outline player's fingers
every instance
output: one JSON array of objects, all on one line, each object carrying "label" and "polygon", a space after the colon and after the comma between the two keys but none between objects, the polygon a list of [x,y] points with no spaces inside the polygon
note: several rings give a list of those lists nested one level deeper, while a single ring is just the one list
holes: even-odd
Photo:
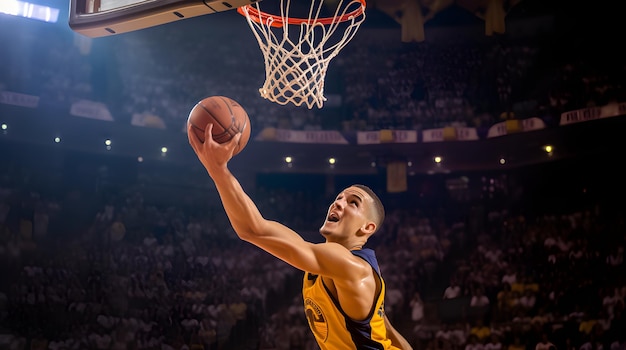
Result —
[{"label": "player's fingers", "polygon": [[212,123],[208,123],[205,129],[205,136],[204,134],[205,143],[213,141],[212,140],[212,133],[213,125]]},{"label": "player's fingers", "polygon": [[243,133],[239,132],[233,136],[228,142],[228,148],[232,150],[232,149],[236,149],[239,145],[239,142]]}]

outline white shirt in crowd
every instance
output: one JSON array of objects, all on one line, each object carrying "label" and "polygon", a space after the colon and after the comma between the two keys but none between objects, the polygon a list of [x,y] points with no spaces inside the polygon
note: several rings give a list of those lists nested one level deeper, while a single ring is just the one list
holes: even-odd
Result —
[{"label": "white shirt in crowd", "polygon": [[445,299],[452,299],[457,298],[461,296],[461,290],[460,286],[456,285],[451,285],[445,289],[443,297]]},{"label": "white shirt in crowd", "polygon": [[481,307],[488,306],[490,303],[489,299],[484,295],[475,295],[471,297],[470,306],[473,307]]}]

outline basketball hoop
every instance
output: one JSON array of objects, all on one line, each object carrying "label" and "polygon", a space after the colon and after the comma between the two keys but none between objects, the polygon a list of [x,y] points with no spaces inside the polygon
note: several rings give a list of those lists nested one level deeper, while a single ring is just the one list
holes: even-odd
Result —
[{"label": "basketball hoop", "polygon": [[337,0],[334,14],[326,17],[320,17],[324,4],[324,0],[310,0],[311,4],[307,17],[290,17],[291,0],[280,0],[280,15],[269,14],[261,11],[259,2],[237,8],[238,12],[246,18],[258,42],[265,59],[265,81],[259,92],[263,98],[282,105],[292,103],[297,106],[304,104],[310,109],[316,106],[321,109],[325,100],[324,95],[324,82],[329,63],[354,36],[365,17],[366,0]]}]

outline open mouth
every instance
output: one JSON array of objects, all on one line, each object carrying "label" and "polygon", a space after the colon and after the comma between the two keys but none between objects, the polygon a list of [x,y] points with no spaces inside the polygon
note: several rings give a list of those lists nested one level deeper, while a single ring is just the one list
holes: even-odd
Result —
[{"label": "open mouth", "polygon": [[328,216],[327,221],[330,222],[338,222],[339,220],[339,218],[337,214],[333,213],[332,213]]}]

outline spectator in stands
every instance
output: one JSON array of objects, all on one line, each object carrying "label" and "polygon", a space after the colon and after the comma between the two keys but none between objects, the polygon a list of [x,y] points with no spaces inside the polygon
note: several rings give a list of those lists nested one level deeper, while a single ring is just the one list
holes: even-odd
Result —
[{"label": "spectator in stands", "polygon": [[604,345],[601,338],[597,338],[595,335],[591,334],[591,335],[586,336],[583,338],[584,340],[582,344],[580,345],[579,350],[604,350]]},{"label": "spectator in stands", "polygon": [[540,340],[535,346],[535,350],[555,350],[556,346],[549,340],[548,333],[544,331],[541,335],[541,339]]},{"label": "spectator in stands", "polygon": [[485,316],[489,311],[490,302],[488,297],[484,293],[483,287],[476,287],[473,292],[470,301],[469,310],[469,315],[472,319],[477,318],[481,319],[485,317]]},{"label": "spectator in stands", "polygon": [[526,348],[527,347],[523,344],[522,343],[520,336],[516,335],[518,336],[514,336],[512,343],[507,346],[506,347],[507,350],[525,350]]},{"label": "spectator in stands", "polygon": [[514,268],[513,266],[508,266],[506,270],[506,273],[504,273],[500,282],[508,284],[510,289],[510,285],[517,282],[517,273]]},{"label": "spectator in stands", "polygon": [[464,350],[484,350],[484,344],[479,340],[478,336],[474,334],[470,334],[468,338],[468,341],[464,348]]},{"label": "spectator in stands", "polygon": [[419,292],[415,292],[412,299],[410,300],[409,305],[411,308],[411,320],[416,323],[417,323],[421,322],[424,316],[424,303]]},{"label": "spectator in stands", "polygon": [[510,314],[516,305],[514,302],[514,296],[509,283],[504,282],[501,289],[496,296],[497,302],[497,306],[500,317],[506,319]]},{"label": "spectator in stands", "polygon": [[501,350],[503,349],[503,345],[501,341],[500,340],[500,336],[499,336],[495,334],[491,334],[490,339],[484,346],[484,350]]},{"label": "spectator in stands", "polygon": [[452,299],[460,297],[462,295],[462,291],[460,286],[457,281],[458,280],[454,277],[450,279],[450,284],[445,290],[443,295],[443,299]]},{"label": "spectator in stands", "polygon": [[480,287],[476,288],[475,288],[474,292],[470,300],[470,307],[477,308],[483,308],[487,307],[490,303],[490,301],[488,297],[484,294],[484,289]]},{"label": "spectator in stands", "polygon": [[581,320],[579,324],[578,330],[585,336],[587,336],[591,335],[593,330],[594,330],[597,320],[587,313],[585,313]]},{"label": "spectator in stands", "polygon": [[[401,310],[406,310],[404,296],[402,292],[396,285],[388,287],[386,295],[385,308],[388,318],[393,321],[399,315]],[[389,310],[386,309],[389,307]]]},{"label": "spectator in stands", "polygon": [[465,344],[466,344],[469,333],[469,328],[466,322],[457,322],[451,326],[450,337],[450,341],[454,349],[462,349]]},{"label": "spectator in stands", "polygon": [[530,289],[525,289],[524,293],[523,294],[519,299],[519,306],[525,309],[526,310],[531,310],[535,308],[536,302],[536,296],[534,292]]},{"label": "spectator in stands", "polygon": [[470,329],[470,336],[475,336],[478,342],[484,345],[485,341],[490,338],[491,334],[491,328],[484,324],[484,322],[482,318],[478,318],[475,322],[474,327],[473,325]]},{"label": "spectator in stands", "polygon": [[435,334],[435,338],[441,341],[449,342],[451,338],[452,334],[452,332],[449,324],[444,322],[440,325],[439,329]]}]

